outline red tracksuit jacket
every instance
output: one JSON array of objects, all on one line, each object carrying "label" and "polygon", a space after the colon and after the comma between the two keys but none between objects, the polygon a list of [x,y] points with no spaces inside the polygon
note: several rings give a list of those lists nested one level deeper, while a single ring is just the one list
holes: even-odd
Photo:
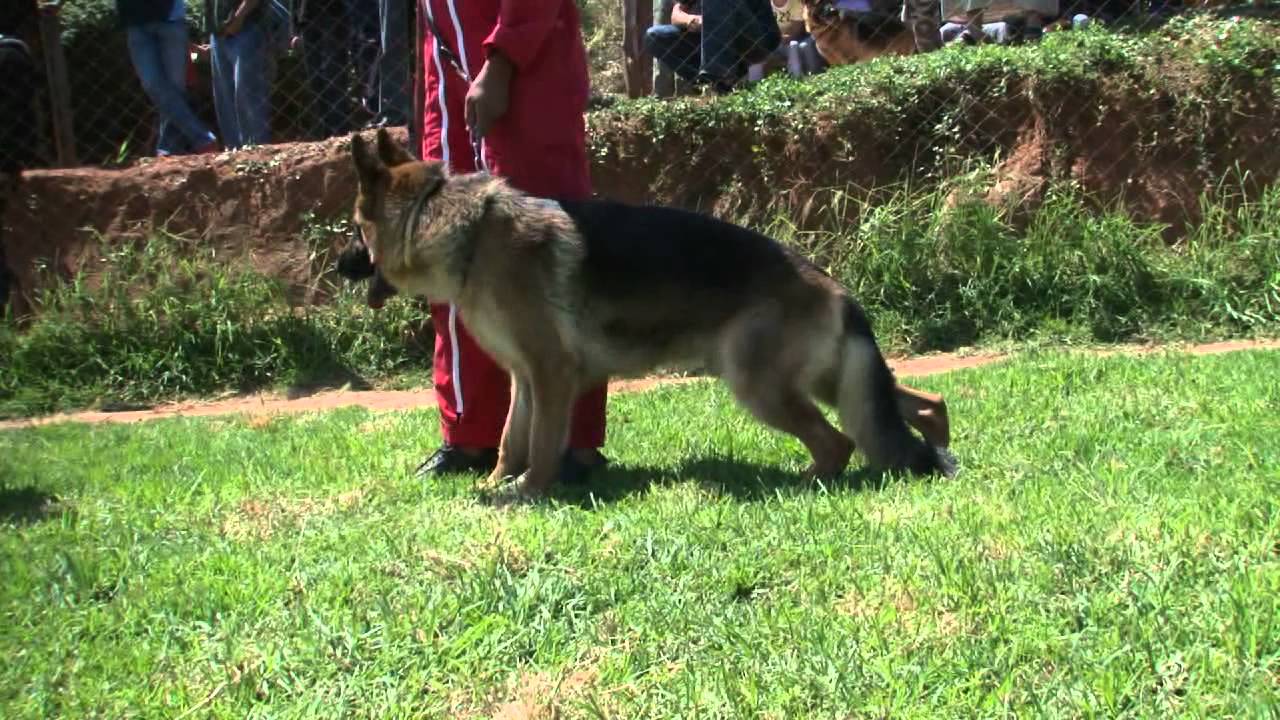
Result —
[{"label": "red tracksuit jacket", "polygon": [[[584,197],[590,194],[589,166],[585,148],[585,112],[589,89],[586,52],[581,36],[579,14],[574,0],[426,0],[427,9],[451,50],[464,63],[471,78],[479,73],[490,49],[500,49],[515,65],[508,110],[494,125],[483,145],[489,170],[509,179],[517,188],[539,195],[572,195]],[[428,30],[425,58],[426,95],[422,145],[423,157],[443,159],[458,171],[473,170],[472,151],[462,110],[468,84],[437,51]]]},{"label": "red tracksuit jacket", "polygon": [[[589,89],[587,62],[575,0],[424,0],[425,9],[449,48],[474,79],[491,50],[497,48],[515,65],[507,112],[493,124],[481,147],[488,171],[508,179],[515,188],[544,197],[584,198],[592,194],[585,143],[585,112]],[[452,305],[431,305],[436,337],[433,374],[445,443],[454,445],[496,447],[509,409],[509,377],[475,343]],[[464,117],[464,99],[469,85],[437,47],[429,27],[424,25],[425,99],[421,150],[424,159],[444,160],[455,172],[475,171],[474,154]],[[600,447],[604,441],[606,392],[603,386],[584,394],[575,408],[569,444],[579,448]]]}]

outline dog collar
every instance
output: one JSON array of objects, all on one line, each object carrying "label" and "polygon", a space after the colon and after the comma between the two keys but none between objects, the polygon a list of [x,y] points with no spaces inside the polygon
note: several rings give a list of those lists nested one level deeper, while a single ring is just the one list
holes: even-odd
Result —
[{"label": "dog collar", "polygon": [[[425,187],[416,195],[407,208],[402,211],[397,227],[403,246],[407,255],[411,248],[413,243],[412,239],[417,233],[422,209],[430,198],[442,190],[445,182],[440,182],[432,186]],[[406,266],[410,265],[406,256]]]}]

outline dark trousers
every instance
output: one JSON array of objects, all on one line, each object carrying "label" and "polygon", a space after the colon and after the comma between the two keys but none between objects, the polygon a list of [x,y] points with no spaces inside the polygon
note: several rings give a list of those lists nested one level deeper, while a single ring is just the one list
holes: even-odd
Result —
[{"label": "dark trousers", "polygon": [[689,32],[673,25],[657,25],[650,28],[645,37],[646,48],[654,58],[684,79],[692,81],[700,74],[712,80],[734,81],[744,76],[749,65],[763,61],[776,49],[781,41],[781,33],[768,0],[702,0],[702,27],[700,32]]}]

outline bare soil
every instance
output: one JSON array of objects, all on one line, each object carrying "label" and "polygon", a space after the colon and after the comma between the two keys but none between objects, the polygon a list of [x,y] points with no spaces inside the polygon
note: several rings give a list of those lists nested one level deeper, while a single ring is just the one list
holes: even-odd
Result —
[{"label": "bare soil", "polygon": [[[217,155],[146,160],[122,169],[49,169],[29,171],[2,219],[10,264],[24,292],[83,270],[105,267],[112,245],[142,241],[161,227],[284,281],[298,304],[327,301],[315,277],[328,271],[324,252],[346,242],[339,234],[316,233],[316,221],[349,218],[355,183],[344,137],[320,142],[284,143]],[[1181,127],[1173,99],[1144,92],[1134,85],[1101,83],[1040,97],[1026,87],[1012,87],[976,106],[959,120],[955,158],[1003,158],[982,197],[1029,218],[1051,180],[1072,180],[1102,203],[1122,199],[1137,220],[1165,223],[1170,242],[1200,216],[1199,196],[1233,170],[1247,179],[1245,192],[1255,192],[1280,177],[1280,113],[1264,83],[1238,89],[1237,111],[1214,120],[1212,133],[1201,138]],[[600,196],[694,208],[747,221],[764,220],[786,212],[802,230],[830,220],[832,189],[883,187],[940,160],[926,129],[947,99],[933,97],[896,124],[836,111],[820,114],[814,129],[798,134],[754,126],[751,117],[729,118],[715,133],[677,153],[641,118],[606,112],[592,118],[592,182]],[[402,127],[392,131],[403,143],[408,136]],[[19,314],[30,308],[21,298],[16,304]]]},{"label": "bare soil", "polygon": [[[405,391],[368,391],[336,390],[319,392],[302,397],[292,398],[276,393],[238,396],[227,399],[166,404],[148,409],[116,412],[85,411],[18,420],[0,421],[0,430],[67,422],[90,423],[129,423],[168,418],[228,415],[264,416],[326,411],[349,406],[359,406],[377,412],[434,407],[434,394],[430,387]],[[899,378],[920,377],[987,365],[1005,360],[1009,355],[1002,353],[974,353],[970,354],[937,354],[913,357],[890,358],[890,364]],[[1218,354],[1242,350],[1280,348],[1280,340],[1229,341],[1183,346],[1148,345],[1101,349],[1090,351],[1102,355],[1125,353],[1143,354],[1171,349],[1196,355]],[[616,381],[610,384],[610,394],[648,391],[660,385],[679,384],[703,379],[699,377],[652,376],[640,379]]]}]

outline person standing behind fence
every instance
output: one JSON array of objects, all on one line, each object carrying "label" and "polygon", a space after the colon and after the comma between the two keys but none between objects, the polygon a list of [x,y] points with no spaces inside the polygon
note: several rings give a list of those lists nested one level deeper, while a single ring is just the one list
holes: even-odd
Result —
[{"label": "person standing behind fence", "polygon": [[293,14],[307,81],[306,126],[313,139],[320,140],[345,134],[352,129],[352,112],[353,108],[351,74],[354,56],[352,42],[352,0],[294,0]]},{"label": "person standing behind fence", "polygon": [[270,101],[272,65],[265,18],[265,0],[204,0],[205,30],[210,39],[210,56],[215,114],[224,145],[227,149],[266,144],[270,138]]},{"label": "person standing behind fence", "polygon": [[[477,170],[472,137],[479,139],[481,159],[489,171],[508,180],[515,188],[540,197],[580,199],[591,195],[585,119],[589,90],[587,59],[575,0],[425,0],[421,22],[427,25],[424,42],[425,90],[421,151],[423,159],[441,160],[456,173]],[[489,471],[496,463],[496,452],[509,406],[509,376],[472,339],[453,305],[430,304],[436,339],[433,373],[445,444],[419,467],[419,474]],[[605,438],[606,385],[586,391],[575,404],[562,480],[576,481],[605,461],[598,450]],[[455,58],[462,70],[455,69],[449,59]]]},{"label": "person standing behind fence", "polygon": [[369,127],[396,127],[406,125],[410,109],[407,91],[410,50],[408,0],[378,0],[380,20],[380,48],[378,62],[378,71],[377,113],[374,119],[369,123]]},{"label": "person standing behind fence", "polygon": [[188,62],[188,37],[185,19],[186,9],[183,0],[116,0],[116,11],[125,32],[131,61],[145,92],[154,106],[160,119],[155,154],[162,156],[182,154],[187,152],[202,153],[216,152],[218,148],[216,136],[194,111],[187,100],[186,81]]}]

